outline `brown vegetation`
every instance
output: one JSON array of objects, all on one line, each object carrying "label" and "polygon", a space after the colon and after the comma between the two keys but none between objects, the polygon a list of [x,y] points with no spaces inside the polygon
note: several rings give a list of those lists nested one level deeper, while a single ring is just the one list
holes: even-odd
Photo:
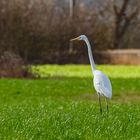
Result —
[{"label": "brown vegetation", "polygon": [[[130,1],[131,0],[123,0],[123,2],[120,8],[119,7],[116,3],[114,3],[115,19],[115,24],[114,39],[114,48],[120,48],[122,47],[121,43],[122,45],[123,38],[125,34],[127,31],[127,30],[132,22],[133,22],[133,20],[137,18],[139,12],[138,5],[137,7],[132,6],[133,10],[132,11],[129,7],[130,12],[128,14],[128,8]],[[135,4],[138,4],[138,1],[135,1]]]},{"label": "brown vegetation", "polygon": [[[100,3],[95,7],[89,9],[82,3],[76,3],[74,9],[73,18],[69,18],[69,5],[56,5],[57,0],[2,0],[0,2],[0,53],[7,51],[13,52],[21,56],[26,63],[57,63],[59,59],[66,60],[70,59],[69,50],[69,39],[78,35],[83,34],[88,35],[90,39],[95,41],[90,42],[95,44],[94,49],[103,49],[114,48],[114,31],[117,32],[120,28],[123,21],[121,20],[127,21],[125,20],[130,17],[125,15],[125,19],[121,19],[117,27],[115,26],[117,18],[119,18],[114,12],[114,9],[118,9],[118,5],[113,8],[114,2],[111,0],[106,0],[106,2]],[[134,15],[133,22],[129,22],[129,28],[127,24],[127,30],[125,30],[125,34],[120,35],[118,40],[118,34],[115,42],[120,41],[122,47],[139,47],[140,33],[138,29],[139,27],[137,16]],[[75,46],[71,52],[71,56],[76,54],[77,58],[85,55],[84,49],[80,49],[80,45],[78,43],[76,48]],[[132,13],[128,6],[128,11],[130,14],[130,16],[133,15],[133,10]],[[134,8],[139,5],[133,4]],[[121,13],[120,18],[123,17]],[[118,10],[115,11],[119,14]]]},{"label": "brown vegetation", "polygon": [[24,63],[22,58],[18,55],[11,52],[4,52],[2,56],[1,54],[0,61],[0,78],[10,77],[21,78],[31,78],[35,77],[33,75],[30,71],[30,67],[29,67]]}]

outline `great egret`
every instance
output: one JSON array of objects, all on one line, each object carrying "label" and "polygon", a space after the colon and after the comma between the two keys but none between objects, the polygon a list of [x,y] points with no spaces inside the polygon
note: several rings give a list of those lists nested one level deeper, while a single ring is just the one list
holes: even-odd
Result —
[{"label": "great egret", "polygon": [[102,114],[102,107],[101,100],[101,96],[104,96],[106,100],[106,110],[108,113],[108,99],[111,99],[112,95],[112,88],[111,83],[109,79],[104,73],[99,70],[96,70],[96,68],[93,58],[91,48],[91,46],[88,39],[85,35],[82,35],[76,38],[70,40],[72,41],[79,40],[82,40],[86,42],[88,50],[88,54],[91,66],[92,72],[94,76],[93,82],[94,84],[95,89],[98,95],[99,103],[100,107],[100,111]]}]

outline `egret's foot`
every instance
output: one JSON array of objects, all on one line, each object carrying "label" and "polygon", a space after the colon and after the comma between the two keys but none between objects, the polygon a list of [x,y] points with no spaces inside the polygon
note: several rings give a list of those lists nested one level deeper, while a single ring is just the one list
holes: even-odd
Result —
[{"label": "egret's foot", "polygon": [[102,115],[102,108],[100,108],[100,112]]},{"label": "egret's foot", "polygon": [[102,115],[102,107],[100,95],[98,92],[98,97],[100,108],[100,112]]},{"label": "egret's foot", "polygon": [[108,105],[108,99],[106,97],[106,112],[108,113],[109,112]]},{"label": "egret's foot", "polygon": [[109,112],[108,108],[108,104],[106,107],[106,112],[108,113]]}]

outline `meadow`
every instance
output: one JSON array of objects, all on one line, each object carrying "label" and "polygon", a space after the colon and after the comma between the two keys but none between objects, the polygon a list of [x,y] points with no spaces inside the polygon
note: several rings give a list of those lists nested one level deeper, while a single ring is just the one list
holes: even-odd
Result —
[{"label": "meadow", "polygon": [[102,98],[103,108],[103,113],[101,116],[99,109],[99,105],[96,92],[93,87],[93,78],[90,67],[89,65],[44,65],[40,66],[33,66],[32,71],[38,75],[40,75],[40,79],[0,79],[0,139],[9,140],[13,139],[14,140],[95,140],[140,140],[140,70],[140,66],[123,66],[119,65],[115,66],[107,65],[98,65],[97,68],[103,71],[111,80],[113,88],[113,98],[109,102],[109,112],[107,115],[105,108],[105,103],[104,98]]}]

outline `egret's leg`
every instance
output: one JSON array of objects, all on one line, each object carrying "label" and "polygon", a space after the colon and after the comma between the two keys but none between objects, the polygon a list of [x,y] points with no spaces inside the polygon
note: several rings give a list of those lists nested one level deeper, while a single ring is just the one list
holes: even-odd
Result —
[{"label": "egret's leg", "polygon": [[106,110],[108,114],[108,99],[106,98],[105,97],[106,101]]},{"label": "egret's leg", "polygon": [[98,96],[100,108],[100,112],[102,115],[102,111],[101,98],[99,93],[98,92]]}]

